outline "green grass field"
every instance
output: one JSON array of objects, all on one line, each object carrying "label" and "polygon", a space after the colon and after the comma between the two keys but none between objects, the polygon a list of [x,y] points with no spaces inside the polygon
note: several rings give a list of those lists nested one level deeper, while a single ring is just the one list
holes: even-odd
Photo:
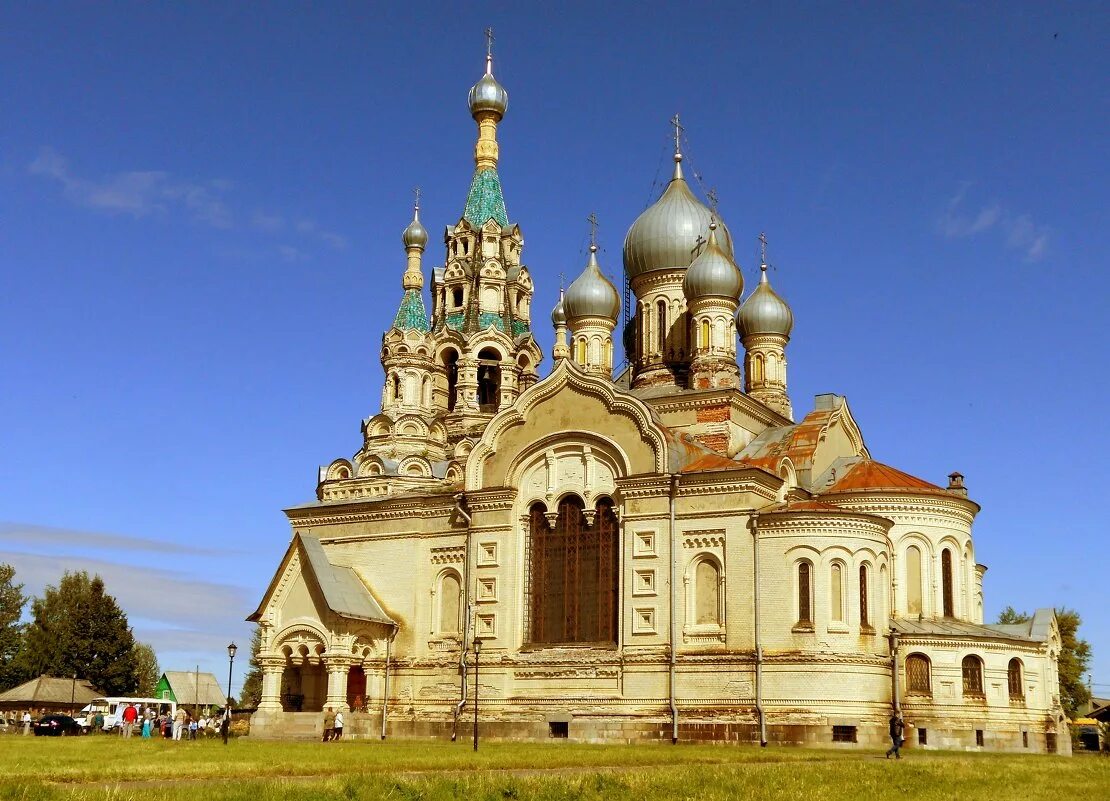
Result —
[{"label": "green grass field", "polygon": [[157,799],[198,801],[296,799],[496,799],[593,800],[713,799],[804,799],[808,801],[903,798],[930,801],[1110,799],[1110,759],[1086,756],[1066,757],[910,753],[900,762],[885,760],[880,753],[779,748],[645,744],[632,746],[565,743],[486,743],[476,755],[468,743],[393,741],[326,744],[235,740],[225,747],[218,740],[187,743],[99,737],[46,739],[6,736],[0,739],[0,799]]}]

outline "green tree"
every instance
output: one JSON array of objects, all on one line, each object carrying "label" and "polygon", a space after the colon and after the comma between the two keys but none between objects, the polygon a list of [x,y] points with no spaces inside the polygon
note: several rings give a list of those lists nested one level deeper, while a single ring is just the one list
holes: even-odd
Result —
[{"label": "green tree", "polygon": [[[1078,631],[1082,621],[1078,612],[1064,607],[1055,610],[1061,637],[1061,649],[1058,660],[1059,689],[1061,704],[1067,715],[1074,719],[1078,714],[1078,710],[1090,700],[1090,693],[1083,681],[1091,656],[1091,649],[1089,643],[1078,636]],[[1029,622],[1033,617],[1026,612],[1018,612],[1008,605],[999,615],[998,624],[1017,624]]]},{"label": "green tree", "polygon": [[141,697],[154,697],[156,687],[162,675],[157,657],[153,647],[145,643],[136,643],[133,653],[138,681],[137,694]]},{"label": "green tree", "polygon": [[15,661],[23,675],[76,676],[87,680],[106,695],[128,695],[134,693],[139,683],[134,652],[135,642],[125,614],[112,596],[107,593],[102,579],[98,574],[92,578],[84,571],[71,573],[67,571],[57,586],[46,586],[43,596],[32,600],[32,620],[26,627],[22,647]]},{"label": "green tree", "polygon": [[20,621],[27,598],[22,593],[23,585],[14,583],[15,569],[10,564],[0,563],[0,692],[19,683],[20,676],[13,662],[20,649],[23,627]]},{"label": "green tree", "polygon": [[250,668],[244,679],[239,702],[240,707],[251,708],[257,707],[261,700],[262,690],[262,670],[260,661],[261,641],[260,629],[256,626],[252,635],[250,660],[249,664]]}]

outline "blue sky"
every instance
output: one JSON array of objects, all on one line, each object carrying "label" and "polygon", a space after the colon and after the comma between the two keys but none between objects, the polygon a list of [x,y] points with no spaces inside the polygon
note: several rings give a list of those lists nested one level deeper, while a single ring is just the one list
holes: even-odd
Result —
[{"label": "blue sky", "polygon": [[516,5],[222,4],[8,4],[0,13],[0,376],[0,553],[36,591],[69,566],[100,570],[167,668],[224,668],[223,644],[250,637],[246,623],[290,537],[281,509],[313,498],[316,467],[358,449],[360,420],[378,410],[382,377],[376,353],[401,296],[402,248],[413,186],[423,186],[423,218],[432,232],[462,215],[476,132],[464,101],[483,64],[483,27],[495,26],[496,73],[511,94],[501,133],[501,174],[510,218],[524,227],[526,260],[537,280],[538,340],[550,347],[546,310],[554,304],[560,271],[572,277],[585,264],[589,212],[599,215],[602,269],[619,278],[622,235],[667,175],[668,117],[682,113],[688,165],[717,191],[750,289],[755,283],[758,232],[767,231],[773,283],[793,306],[797,323],[789,351],[794,408],[804,415],[817,392],[845,393],[875,457],[938,483],[958,469],[984,509],[976,525],[977,558],[985,563],[988,616],[1003,607],[1074,606],[1095,649],[1095,679],[1110,696],[1110,608],[1089,568],[1110,558],[1100,488],[1107,486],[1107,300],[1110,13],[1098,3],[657,5],[586,5],[516,11]]}]

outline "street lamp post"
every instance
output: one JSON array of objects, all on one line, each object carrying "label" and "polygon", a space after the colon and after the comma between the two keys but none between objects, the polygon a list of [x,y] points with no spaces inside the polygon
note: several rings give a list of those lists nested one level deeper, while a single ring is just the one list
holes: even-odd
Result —
[{"label": "street lamp post", "polygon": [[229,674],[227,698],[225,700],[225,713],[222,725],[222,729],[223,741],[226,746],[228,742],[231,714],[231,699],[233,662],[237,651],[237,645],[233,642],[227,646],[227,650],[229,657]]},{"label": "street lamp post", "polygon": [[482,640],[476,637],[474,641],[474,653],[475,657],[474,674],[474,710],[473,733],[473,750],[477,752],[479,743],[478,722],[479,682],[479,658],[482,644]]}]

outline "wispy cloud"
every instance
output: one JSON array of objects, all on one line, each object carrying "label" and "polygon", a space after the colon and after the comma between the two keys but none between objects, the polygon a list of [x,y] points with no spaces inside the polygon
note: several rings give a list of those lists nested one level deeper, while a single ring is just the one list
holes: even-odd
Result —
[{"label": "wispy cloud", "polygon": [[[297,247],[285,245],[278,248],[278,255],[288,261],[297,261],[307,257],[306,249],[314,243],[336,250],[346,249],[348,243],[344,236],[310,218],[302,217],[289,218],[272,210],[258,209],[249,214],[232,203],[234,183],[225,179],[194,181],[180,180],[164,170],[115,172],[96,179],[78,174],[64,157],[50,148],[44,148],[27,166],[28,173],[52,181],[60,187],[65,197],[77,205],[110,214],[123,214],[135,218],[185,216],[194,222],[225,230],[237,228],[256,231],[273,236],[292,235],[301,241]],[[298,258],[290,258],[294,251]]]},{"label": "wispy cloud", "polygon": [[971,183],[964,183],[950,199],[938,221],[938,232],[946,239],[957,239],[970,237],[992,231],[999,231],[1004,238],[1005,246],[1021,252],[1027,262],[1037,261],[1045,254],[1051,230],[1046,226],[1035,223],[1028,214],[1014,214],[997,202],[970,208],[965,202]]},{"label": "wispy cloud", "polygon": [[204,556],[229,555],[242,552],[200,547],[156,539],[12,522],[0,522],[0,543],[30,545],[38,549],[47,548],[56,549],[76,546],[88,550],[119,550],[149,552],[176,555],[191,555]]}]

